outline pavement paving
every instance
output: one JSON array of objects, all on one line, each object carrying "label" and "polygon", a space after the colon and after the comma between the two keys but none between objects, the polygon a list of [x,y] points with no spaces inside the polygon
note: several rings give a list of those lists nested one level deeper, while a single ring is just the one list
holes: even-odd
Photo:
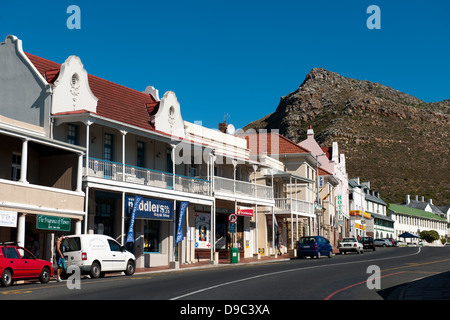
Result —
[{"label": "pavement paving", "polygon": [[450,300],[450,271],[437,274],[432,276],[428,276],[414,281],[409,283],[402,288],[398,296],[398,300]]}]

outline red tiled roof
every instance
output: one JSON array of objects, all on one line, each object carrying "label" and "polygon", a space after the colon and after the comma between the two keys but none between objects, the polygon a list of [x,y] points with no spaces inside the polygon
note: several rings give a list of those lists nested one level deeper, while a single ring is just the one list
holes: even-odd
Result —
[{"label": "red tiled roof", "polygon": [[[156,101],[152,96],[89,74],[88,75],[89,85],[93,94],[98,98],[97,110],[96,114],[109,119],[121,122],[141,128],[154,131],[154,127],[150,122],[150,116],[156,112],[159,106],[159,101]],[[55,62],[27,53],[27,56],[40,73],[46,78],[49,83],[53,83],[57,79],[61,65]],[[83,111],[78,111],[75,113],[89,113],[85,110]],[[63,114],[71,114],[69,112]]]},{"label": "red tiled roof", "polygon": [[333,175],[333,174],[326,170],[321,167],[319,167],[319,175]]},{"label": "red tiled roof", "polygon": [[[250,149],[250,155],[275,154],[290,154],[309,153],[310,151],[298,145],[289,139],[277,133],[272,132],[270,133],[260,133],[244,134],[247,141],[248,148]],[[273,141],[274,145],[271,145]]]},{"label": "red tiled roof", "polygon": [[329,147],[321,147],[322,150],[325,154],[327,158],[327,159],[331,160],[332,154],[332,148],[331,146]]}]

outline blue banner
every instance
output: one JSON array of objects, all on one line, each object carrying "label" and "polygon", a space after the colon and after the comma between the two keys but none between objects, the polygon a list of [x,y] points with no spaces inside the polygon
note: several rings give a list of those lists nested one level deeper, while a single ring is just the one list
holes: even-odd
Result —
[{"label": "blue banner", "polygon": [[135,218],[147,219],[162,220],[173,221],[173,201],[153,199],[147,198],[143,198],[137,206],[134,205],[135,201],[135,198],[130,196],[126,196],[126,213],[127,217],[133,216],[132,215],[135,210]]},{"label": "blue banner", "polygon": [[187,209],[189,202],[184,201],[180,203],[180,209],[178,222],[178,226],[176,238],[176,244],[177,244],[182,241],[184,237],[183,232],[183,225],[184,219]]},{"label": "blue banner", "polygon": [[134,243],[134,225],[136,214],[137,208],[138,210],[139,205],[143,198],[139,196],[136,196],[134,200],[134,204],[132,212],[131,219],[130,223],[126,240],[127,243],[130,242]]}]

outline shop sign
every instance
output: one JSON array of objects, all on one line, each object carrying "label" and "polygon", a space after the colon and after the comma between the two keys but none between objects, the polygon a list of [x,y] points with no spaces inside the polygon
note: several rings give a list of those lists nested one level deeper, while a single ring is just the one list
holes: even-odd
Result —
[{"label": "shop sign", "polygon": [[237,210],[236,214],[240,216],[247,216],[252,217],[253,215],[254,210],[251,207],[237,206]]},{"label": "shop sign", "polygon": [[[138,207],[135,212],[135,218],[148,219],[173,221],[173,201],[162,200],[146,198],[142,198],[138,205]],[[126,196],[125,202],[126,206],[126,213],[127,217],[131,217],[133,209],[135,198],[134,196]]]},{"label": "shop sign", "polygon": [[0,211],[0,227],[17,227],[17,212],[5,211]]},{"label": "shop sign", "polygon": [[360,210],[350,210],[349,212],[350,216],[362,216],[362,211]]},{"label": "shop sign", "polygon": [[69,218],[64,217],[60,217],[41,215],[37,215],[36,224],[36,228],[41,230],[62,231],[67,232],[71,230],[71,219]]},{"label": "shop sign", "polygon": [[179,217],[178,224],[176,239],[176,244],[177,244],[182,241],[184,237],[182,229],[183,229],[183,224],[189,202],[185,201],[182,201],[180,205]]}]

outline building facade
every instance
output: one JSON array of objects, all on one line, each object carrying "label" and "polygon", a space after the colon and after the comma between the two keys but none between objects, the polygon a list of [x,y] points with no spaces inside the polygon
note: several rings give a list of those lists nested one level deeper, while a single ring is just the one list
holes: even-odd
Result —
[{"label": "building facade", "polygon": [[311,151],[313,156],[317,157],[317,161],[321,164],[320,167],[330,173],[338,183],[335,187],[334,197],[327,201],[332,201],[337,215],[337,226],[339,238],[345,237],[349,235],[350,229],[349,202],[348,175],[346,169],[345,155],[343,153],[339,154],[338,143],[333,141],[332,146],[326,147],[321,147],[314,138],[314,130],[310,125],[307,131],[307,138],[299,143],[299,145]]},{"label": "building facade", "polygon": [[54,232],[59,231],[81,233],[84,216],[84,204],[85,194],[82,187],[82,171],[85,148],[54,139],[52,132],[51,109],[52,87],[45,77],[39,72],[22,48],[21,40],[13,36],[9,36],[0,45],[0,129],[0,220],[0,242],[15,242],[28,248],[35,239],[39,242],[39,251],[36,256],[50,261],[53,255]]}]

